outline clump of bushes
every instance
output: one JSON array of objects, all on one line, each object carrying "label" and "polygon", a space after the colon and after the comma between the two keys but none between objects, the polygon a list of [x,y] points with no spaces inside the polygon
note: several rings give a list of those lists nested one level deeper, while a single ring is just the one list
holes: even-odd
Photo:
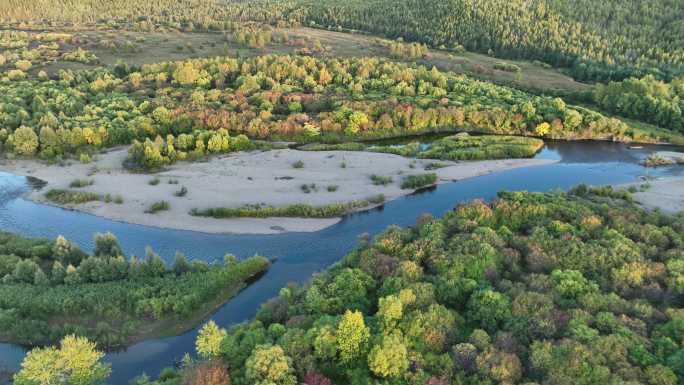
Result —
[{"label": "clump of bushes", "polygon": [[649,167],[656,167],[665,166],[684,163],[684,158],[677,159],[667,158],[657,154],[651,154],[641,162],[644,166]]},{"label": "clump of bushes", "polygon": [[44,196],[50,201],[59,204],[80,204],[89,202],[94,201],[99,201],[103,199],[100,194],[89,192],[77,191],[61,189],[50,189]]},{"label": "clump of bushes", "polygon": [[425,174],[415,175],[410,175],[406,176],[402,179],[401,186],[402,189],[418,189],[434,185],[437,181],[437,174],[433,173],[429,173]]},{"label": "clump of bushes", "polygon": [[93,185],[94,184],[94,180],[84,179],[75,179],[70,183],[69,187],[74,188],[81,188]]},{"label": "clump of bushes", "polygon": [[521,72],[521,68],[517,65],[510,63],[502,62],[498,62],[493,65],[493,68],[499,70],[508,72],[517,73]]},{"label": "clump of bushes", "polygon": [[170,205],[169,202],[165,201],[160,201],[152,204],[145,212],[145,213],[149,214],[153,214],[157,213],[161,211],[166,211],[170,209]]},{"label": "clump of bushes", "polygon": [[297,204],[280,207],[276,207],[260,205],[247,205],[237,208],[211,208],[202,210],[198,209],[191,210],[190,214],[196,216],[203,216],[217,218],[249,217],[256,218],[279,217],[325,218],[339,217],[350,213],[354,211],[383,203],[385,199],[384,195],[380,194],[361,200],[336,203],[320,206],[314,206],[306,204]]},{"label": "clump of bushes", "polygon": [[373,185],[380,186],[385,186],[390,184],[393,182],[393,178],[390,176],[382,176],[374,174],[370,176],[371,182],[372,180]]}]

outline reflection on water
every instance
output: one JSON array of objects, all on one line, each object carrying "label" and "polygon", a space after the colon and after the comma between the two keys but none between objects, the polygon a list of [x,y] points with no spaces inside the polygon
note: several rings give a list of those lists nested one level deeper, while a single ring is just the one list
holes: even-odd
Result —
[{"label": "reflection on water", "polygon": [[[165,258],[171,259],[176,251],[181,251],[194,258],[214,260],[229,252],[241,257],[257,254],[279,258],[265,276],[242,292],[210,317],[223,327],[252,318],[260,304],[277,294],[278,290],[290,281],[306,281],[313,272],[323,269],[338,260],[355,247],[357,237],[363,233],[377,234],[392,224],[410,226],[423,212],[440,216],[460,202],[476,198],[492,199],[500,190],[519,190],[544,191],[569,188],[579,183],[600,184],[632,182],[648,172],[651,176],[682,175],[684,168],[679,166],[648,170],[637,163],[649,152],[660,147],[648,146],[640,150],[629,150],[625,145],[605,142],[551,142],[537,157],[548,159],[560,159],[562,163],[506,171],[438,186],[431,190],[411,195],[386,203],[383,208],[349,216],[336,225],[314,233],[293,233],[269,235],[221,235],[173,230],[166,230],[111,221],[94,216],[33,203],[19,197],[30,189],[24,178],[0,173],[0,229],[30,236],[54,237],[61,234],[90,250],[93,246],[92,235],[96,232],[111,231],[118,237],[128,254],[143,254],[146,246],[151,246]],[[123,351],[106,354],[106,360],[114,367],[110,382],[117,385],[126,385],[131,378],[144,372],[155,377],[163,367],[171,365],[182,357],[184,353],[193,351],[196,329],[179,336],[138,343]],[[0,344],[0,365],[17,369],[24,353],[23,349],[9,344]]]}]

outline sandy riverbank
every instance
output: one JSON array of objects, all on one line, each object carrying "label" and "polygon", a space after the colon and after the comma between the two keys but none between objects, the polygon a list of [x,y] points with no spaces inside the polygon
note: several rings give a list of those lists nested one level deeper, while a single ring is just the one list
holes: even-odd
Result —
[{"label": "sandy riverbank", "polygon": [[[555,161],[528,159],[464,162],[440,162],[449,166],[432,171],[423,170],[430,160],[415,160],[389,154],[338,151],[316,152],[285,150],[231,154],[212,158],[208,162],[177,163],[163,172],[152,175],[130,173],[120,167],[126,156],[126,149],[116,149],[99,155],[92,164],[70,163],[66,165],[49,165],[33,160],[5,160],[0,166],[0,170],[19,175],[32,176],[48,182],[42,190],[31,192],[26,198],[39,202],[45,202],[44,193],[50,189],[69,189],[69,184],[76,179],[87,179],[95,182],[91,185],[78,190],[123,197],[123,204],[95,202],[65,207],[120,221],[159,227],[215,233],[237,233],[268,234],[289,231],[316,231],[337,223],[341,218],[319,219],[293,218],[249,218],[217,219],[191,216],[187,213],[193,208],[238,207],[247,204],[259,204],[282,206],[299,203],[318,205],[364,199],[382,193],[390,200],[413,192],[399,188],[402,176],[430,172],[437,173],[441,183],[477,176],[508,169],[553,163]],[[170,202],[170,210],[152,214],[143,213],[150,205],[161,200]],[[375,186],[370,179],[371,174],[393,177],[393,183],[386,186]],[[300,187],[304,185],[316,184],[317,191],[305,194]],[[189,191],[185,197],[173,196],[184,185]],[[305,164],[302,168],[295,168],[291,165],[299,160]],[[156,186],[148,183],[155,177],[161,181]],[[336,191],[328,192],[328,186],[338,186]]]},{"label": "sandy riverbank", "polygon": [[666,178],[651,180],[647,182],[632,184],[634,186],[639,187],[641,184],[646,183],[650,186],[646,191],[638,191],[633,194],[634,199],[643,206],[648,209],[659,209],[665,213],[674,214],[684,210],[684,177],[670,177]]}]

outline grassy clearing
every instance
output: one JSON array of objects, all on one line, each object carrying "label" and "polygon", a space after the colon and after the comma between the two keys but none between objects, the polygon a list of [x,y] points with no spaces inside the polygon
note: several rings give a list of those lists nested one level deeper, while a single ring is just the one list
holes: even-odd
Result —
[{"label": "grassy clearing", "polygon": [[257,205],[248,205],[237,208],[213,208],[201,210],[194,209],[189,213],[194,216],[201,216],[217,218],[235,218],[244,217],[257,218],[280,217],[321,218],[330,218],[342,216],[358,210],[366,208],[384,203],[385,199],[383,193],[363,200],[336,203],[320,206],[314,206],[306,204],[297,204],[281,207],[277,207]]},{"label": "grassy clearing", "polygon": [[402,179],[401,186],[402,189],[419,189],[430,186],[434,185],[437,181],[437,174],[433,173],[427,173],[429,174],[412,175],[406,176]]}]

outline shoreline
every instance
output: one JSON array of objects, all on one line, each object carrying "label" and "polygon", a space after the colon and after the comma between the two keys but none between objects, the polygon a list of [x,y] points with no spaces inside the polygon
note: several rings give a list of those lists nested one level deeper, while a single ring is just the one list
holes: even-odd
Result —
[{"label": "shoreline", "polygon": [[[339,223],[345,217],[319,218],[281,217],[220,219],[191,216],[189,210],[216,207],[238,207],[250,204],[262,204],[276,207],[305,203],[315,206],[366,199],[372,195],[385,194],[386,202],[411,194],[415,190],[402,190],[399,186],[402,176],[436,173],[440,184],[511,169],[556,163],[558,160],[526,159],[514,159],[458,162],[438,161],[446,167],[427,171],[425,167],[436,160],[407,158],[390,154],[348,151],[329,151],[313,152],[288,149],[234,153],[210,158],[204,162],[180,162],[157,174],[133,174],[123,169],[121,164],[126,155],[126,149],[116,148],[98,155],[91,164],[83,164],[73,161],[66,165],[50,165],[40,161],[27,159],[5,160],[0,164],[0,170],[17,175],[36,178],[46,183],[41,189],[29,191],[23,198],[38,203],[98,216],[110,220],[165,229],[182,230],[214,234],[279,234],[289,232],[315,232]],[[94,201],[82,204],[57,204],[46,199],[44,193],[54,188],[123,197],[123,203]],[[152,214],[143,213],[152,203],[162,200],[170,202],[170,210]],[[386,186],[373,185],[370,175],[390,176],[394,181]],[[93,180],[94,184],[79,188],[70,188],[68,184],[77,179]],[[183,187],[188,188],[187,196],[178,197],[173,193]],[[355,210],[347,215],[373,209],[382,205],[375,205]],[[308,193],[301,191],[305,184],[315,190]],[[305,165],[298,169],[291,165],[301,160]],[[153,179],[159,179],[159,184],[149,184]]]},{"label": "shoreline", "polygon": [[652,180],[648,180],[615,186],[620,189],[627,189],[634,186],[638,189],[642,185],[646,184],[650,186],[643,191],[638,190],[631,194],[635,201],[643,208],[649,210],[653,210],[657,209],[664,213],[673,215],[678,213],[684,211],[684,176],[671,176]]}]

